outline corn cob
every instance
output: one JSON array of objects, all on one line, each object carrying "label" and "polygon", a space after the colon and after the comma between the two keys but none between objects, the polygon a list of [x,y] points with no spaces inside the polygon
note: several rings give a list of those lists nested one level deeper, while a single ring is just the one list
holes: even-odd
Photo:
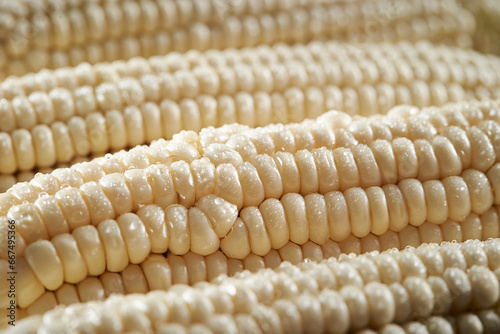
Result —
[{"label": "corn cob", "polygon": [[[291,43],[326,38],[339,39],[343,41],[421,39],[431,39],[438,42],[447,42],[469,47],[474,25],[473,16],[452,1],[437,6],[429,1],[422,5],[409,1],[394,5],[388,1],[373,3],[366,1],[362,3],[306,2],[300,5],[286,1],[284,6],[267,6],[255,11],[240,5],[236,14],[215,22],[207,21],[221,4],[215,0],[203,5],[189,1],[127,1],[122,4],[91,4],[72,6],[53,6],[51,10],[45,5],[32,6],[25,3],[5,14],[8,25],[1,33],[4,52],[0,57],[0,78],[11,74],[20,75],[30,72],[36,72],[43,68],[56,68],[69,65],[75,65],[86,60],[92,63],[136,56],[146,57],[171,51],[183,51],[191,49],[204,50],[210,48],[219,48],[252,46],[263,43],[270,44],[280,41]],[[375,18],[370,11],[363,11],[361,6],[369,4],[379,14]],[[15,11],[25,12],[19,17],[13,18]],[[349,24],[345,24],[346,17],[350,17]]]},{"label": "corn cob", "polygon": [[[44,124],[35,125],[31,130],[21,129],[14,130],[11,134],[0,133],[8,165],[3,168],[3,173],[9,173],[47,167],[57,163],[65,163],[76,157],[85,157],[90,154],[99,155],[110,151],[147,143],[160,138],[171,138],[173,134],[183,129],[198,131],[204,127],[238,122],[251,126],[265,125],[270,122],[279,122],[300,121],[309,116],[318,115],[330,109],[344,109],[350,112],[359,110],[376,111],[377,98],[384,100],[386,96],[385,88],[392,89],[388,86],[381,85],[379,98],[374,88],[366,86],[361,87],[359,102],[356,91],[348,88],[341,90],[328,85],[323,91],[312,86],[304,91],[296,88],[290,88],[282,94],[278,93],[268,94],[260,92],[254,94],[240,93],[233,97],[224,95],[216,99],[209,96],[199,96],[197,100],[185,99],[178,104],[164,99],[161,104],[147,103],[139,107],[130,106],[125,108],[123,113],[113,110],[104,113],[90,113],[84,118],[77,116],[71,118],[67,125],[58,121],[49,126]],[[403,94],[410,91],[404,86],[397,86],[403,89]],[[418,90],[420,86],[421,82],[417,82],[414,87]],[[447,101],[437,98],[436,104]],[[424,106],[429,103],[415,103]],[[14,159],[15,151],[20,152]]]},{"label": "corn cob", "polygon": [[[22,323],[29,326],[31,322],[53,332],[69,319],[62,312],[69,312],[73,315],[90,314],[101,319],[113,317],[120,331],[137,330],[144,333],[159,329],[161,325],[171,323],[186,326],[192,323],[201,323],[211,327],[219,323],[214,320],[221,316],[226,326],[238,321],[229,314],[249,315],[263,331],[270,328],[272,332],[287,332],[295,325],[299,332],[326,331],[344,332],[348,330],[358,330],[368,327],[379,328],[394,321],[400,323],[448,312],[466,312],[473,309],[489,311],[498,301],[500,293],[498,280],[495,273],[499,266],[498,257],[499,251],[498,240],[483,243],[443,244],[440,249],[444,252],[471,253],[464,268],[456,262],[443,265],[441,253],[432,251],[432,245],[379,255],[375,254],[356,257],[341,257],[340,261],[330,259],[319,264],[305,263],[295,267],[285,263],[273,271],[265,270],[255,274],[243,273],[231,278],[217,277],[211,285],[197,284],[193,288],[178,286],[166,292],[152,292],[146,295],[113,296],[102,302],[95,302],[68,306],[65,311],[58,309],[46,313],[43,318],[29,318]],[[76,328],[83,326],[88,316],[70,319]],[[127,309],[137,305],[138,299],[143,302],[143,311]],[[165,307],[169,310],[160,314],[153,312]],[[136,321],[131,320],[132,315],[136,317]]]},{"label": "corn cob", "polygon": [[[376,113],[385,113],[396,104],[411,104],[423,107],[430,105],[439,106],[449,101],[455,101],[479,97],[493,97],[499,94],[499,85],[496,83],[487,88],[480,83],[466,87],[465,83],[416,80],[391,83],[376,79],[369,79],[363,82],[363,77],[346,78],[344,83],[330,73],[325,73],[326,64],[308,64],[311,73],[306,73],[303,64],[291,60],[288,64],[253,67],[262,71],[256,79],[253,75],[250,68],[241,64],[239,76],[235,78],[227,67],[216,70],[228,77],[221,77],[211,68],[202,68],[198,70],[207,74],[198,81],[187,71],[178,71],[173,74],[145,75],[139,80],[127,77],[116,83],[102,83],[93,88],[89,86],[78,87],[73,91],[63,88],[55,88],[48,94],[38,91],[26,97],[18,95],[11,100],[1,99],[1,113],[5,122],[2,126],[2,130],[9,133],[17,129],[31,129],[40,124],[51,124],[56,121],[67,122],[77,116],[85,118],[97,110],[101,114],[114,110],[123,112],[132,107],[140,107],[144,118],[144,106],[154,105],[158,108],[167,101],[176,104],[184,110],[183,104],[196,104],[201,113],[201,127],[226,124],[239,116],[228,114],[229,121],[217,119],[217,114],[209,115],[217,111],[203,110],[209,107],[221,110],[217,105],[225,99],[238,106],[242,99],[265,97],[269,100],[295,98],[314,114],[321,114],[326,109],[336,108],[350,114],[370,115]],[[306,116],[292,109],[284,119],[277,119],[284,123],[301,120]],[[258,113],[261,107],[257,104],[253,113]],[[182,78],[178,85],[176,77]],[[275,78],[270,74],[274,71]],[[198,115],[196,122],[200,123]],[[379,76],[376,72],[372,76]]]},{"label": "corn cob", "polygon": [[[176,137],[172,142],[159,141],[150,147],[133,149],[128,153],[121,153],[97,159],[89,164],[78,164],[66,171],[60,170],[52,175],[45,176],[37,182],[29,184],[19,184],[7,194],[2,194],[2,213],[6,214],[11,205],[25,201],[34,202],[40,192],[53,193],[65,186],[80,186],[87,181],[97,181],[106,174],[123,171],[129,168],[145,168],[150,164],[171,162],[180,159],[191,161],[199,158],[199,149],[211,151],[209,156],[213,160],[221,149],[229,149],[228,157],[233,157],[236,165],[241,162],[240,153],[243,160],[250,161],[258,154],[272,154],[276,151],[296,152],[296,150],[325,146],[331,149],[343,147],[354,147],[359,142],[373,146],[371,142],[379,138],[408,137],[413,140],[427,138],[432,139],[437,133],[441,133],[452,142],[451,147],[443,137],[440,141],[441,152],[449,152],[448,156],[457,155],[452,151],[460,152],[460,161],[452,160],[466,168],[472,164],[473,168],[486,171],[495,160],[496,148],[495,134],[498,127],[488,119],[496,120],[495,113],[488,112],[497,105],[488,101],[477,105],[461,104],[457,105],[463,112],[456,114],[453,105],[440,109],[424,109],[419,116],[409,114],[400,108],[382,119],[374,117],[373,122],[354,121],[343,113],[328,113],[316,122],[304,121],[305,129],[296,125],[278,126],[269,126],[263,129],[252,130],[241,126],[223,127],[215,131],[210,129],[204,130],[198,135],[191,133],[185,133]],[[433,173],[419,175],[420,180],[428,179],[439,169],[435,155],[420,153],[431,150],[428,145],[419,144],[423,151],[418,150],[418,161],[429,161],[424,166]],[[388,159],[386,165],[391,167],[385,175],[386,179],[394,180],[395,163],[393,153],[387,156],[387,148],[379,145],[382,153],[381,158]],[[467,128],[472,125],[483,125],[465,131],[453,126],[448,130],[443,129],[452,124]],[[4,171],[12,165],[7,155],[1,167]],[[489,152],[484,160],[480,155],[471,154],[471,146],[477,152]],[[200,163],[207,168],[211,168],[203,158]],[[185,143],[186,138],[191,143],[201,143],[193,146]],[[327,126],[340,127],[333,132]],[[228,144],[230,148],[225,145],[209,145],[213,143]],[[416,109],[408,109],[412,114]],[[159,150],[167,151],[167,155]],[[485,132],[477,131],[482,128]]]},{"label": "corn cob", "polygon": [[[441,224],[426,222],[419,226],[408,225],[397,233],[390,230],[379,235],[371,233],[361,238],[351,234],[337,242],[328,238],[321,240],[312,236],[299,241],[293,240],[269,249],[266,253],[249,253],[255,241],[245,233],[257,228],[248,224],[248,230],[243,224],[237,229],[244,231],[238,233],[235,226],[227,238],[222,240],[222,250],[226,255],[217,250],[206,257],[190,252],[184,257],[189,270],[186,273],[184,262],[180,263],[180,257],[169,251],[168,261],[172,270],[172,279],[169,270],[165,275],[168,282],[192,284],[198,281],[213,277],[220,273],[232,274],[244,268],[254,271],[266,267],[275,268],[282,260],[296,264],[307,258],[317,261],[344,253],[353,253],[358,254],[373,251],[384,251],[392,248],[403,249],[408,246],[417,246],[423,243],[440,243],[444,241],[481,240],[500,237],[500,229],[498,207],[494,206],[481,215],[471,214],[462,222],[448,220]],[[168,233],[166,228],[153,231],[163,235],[146,237],[140,234],[136,235],[137,240],[132,240],[129,232],[124,229],[123,219],[118,219],[120,233],[114,237],[117,243],[115,248],[110,248],[111,232],[104,232],[104,224],[110,229],[112,225],[106,222],[96,228],[89,226],[78,228],[71,234],[63,234],[53,238],[51,242],[38,241],[26,248],[26,261],[18,272],[25,277],[32,277],[32,281],[26,281],[19,285],[19,305],[25,307],[35,300],[46,289],[54,290],[60,287],[63,282],[78,283],[89,275],[101,275],[106,269],[114,272],[125,270],[130,267],[138,268],[136,264],[140,264],[143,269],[150,261],[148,256],[149,252],[160,253],[166,251],[168,241],[163,238]],[[452,254],[447,256],[448,260],[466,262]],[[146,210],[152,216],[151,209],[140,211],[141,216],[146,215]],[[309,222],[311,234],[315,232],[314,225]],[[292,231],[298,229],[290,223],[289,226]],[[295,219],[296,225],[300,225],[303,221]],[[268,240],[266,231],[260,233]],[[26,287],[37,287],[36,292]],[[152,278],[145,274],[150,284]],[[193,268],[201,270],[196,274]],[[137,227],[139,232],[145,228]],[[203,245],[203,240],[196,241]],[[38,257],[44,259],[37,262]],[[170,242],[177,240],[170,238]],[[234,237],[239,233],[239,238]]]},{"label": "corn cob", "polygon": [[[281,198],[281,194],[296,191],[301,191],[306,195],[319,190],[322,194],[334,190],[346,191],[347,197],[337,191],[326,195],[332,200],[333,198],[344,199],[340,202],[331,202],[340,205],[336,210],[348,214],[349,208],[350,199],[363,198],[366,210],[373,203],[383,199],[385,204],[379,208],[384,208],[384,212],[398,212],[398,207],[406,211],[410,201],[416,199],[420,206],[412,203],[408,216],[398,216],[389,220],[383,219],[372,225],[378,228],[388,222],[392,222],[393,229],[400,230],[409,222],[417,226],[427,219],[418,214],[419,208],[425,207],[425,201],[433,203],[441,203],[443,207],[436,204],[428,208],[429,220],[434,223],[441,223],[448,218],[448,205],[459,210],[451,209],[452,218],[461,220],[465,218],[472,208],[476,213],[482,213],[489,208],[493,202],[498,203],[493,197],[492,189],[497,189],[498,169],[498,164],[491,165],[493,158],[485,170],[486,175],[478,171],[465,171],[465,179],[446,175],[443,183],[429,180],[424,182],[409,179],[400,183],[400,188],[389,183],[398,181],[397,169],[393,175],[393,182],[388,177],[382,183],[387,185],[382,188],[377,187],[377,182],[382,182],[381,177],[373,183],[378,178],[368,177],[374,173],[366,174],[374,168],[364,168],[359,170],[364,171],[366,176],[358,179],[359,184],[349,184],[343,185],[338,180],[338,175],[349,175],[341,172],[337,175],[321,172],[320,165],[315,168],[306,167],[311,163],[316,163],[315,152],[321,155],[330,154],[333,158],[325,160],[337,163],[335,152],[350,152],[344,150],[330,151],[324,148],[313,151],[312,155],[306,151],[298,151],[295,158],[290,154],[291,160],[281,153],[277,155],[282,161],[295,161],[299,165],[294,169],[300,169],[302,176],[297,179],[298,183],[284,183],[280,179],[256,182],[263,185],[258,189],[254,187],[246,188],[246,184],[255,184],[255,182],[243,183],[244,188],[228,188],[222,183],[214,184],[216,179],[225,180],[228,172],[235,171],[237,179],[244,180],[253,174],[256,178],[249,179],[257,181],[266,169],[260,171],[261,165],[244,164],[241,166],[253,167],[254,172],[249,174],[242,168],[236,170],[234,166],[229,164],[220,164],[214,171],[215,181],[205,178],[204,183],[197,183],[196,188],[184,189],[180,186],[193,177],[184,173],[192,168],[185,162],[174,163],[170,172],[159,178],[155,175],[164,169],[155,166],[149,167],[144,170],[128,171],[122,176],[115,174],[106,176],[96,183],[92,180],[82,186],[81,190],[73,188],[64,189],[56,192],[57,189],[45,189],[56,196],[43,194],[34,198],[34,204],[21,204],[10,209],[4,220],[8,218],[16,221],[19,230],[17,254],[22,255],[25,246],[40,238],[46,239],[74,229],[79,226],[92,223],[96,225],[104,219],[113,219],[117,213],[123,214],[134,208],[151,203],[153,200],[164,208],[178,201],[189,208],[198,199],[213,190],[223,198],[212,197],[206,204],[216,200],[223,203],[225,198],[240,207],[245,206],[245,212],[260,212],[255,208],[248,208],[249,205],[258,205],[267,197]],[[370,228],[368,221],[363,222],[360,217],[355,217],[355,221],[359,220],[361,225],[356,225],[356,237],[363,237],[366,232],[366,227]],[[345,233],[339,231],[340,225],[331,226],[332,239],[341,241]],[[270,207],[265,210],[272,212],[272,208],[281,208],[281,213],[287,206],[276,200],[266,200]],[[162,188],[148,186],[149,179],[155,180],[156,184],[169,185],[163,192],[153,194],[153,190]],[[19,185],[10,192],[18,197],[36,188],[24,188]],[[42,177],[33,184],[57,186],[53,180]],[[310,194],[311,204],[320,203],[326,204],[324,197]],[[218,248],[218,238],[225,236],[224,232],[218,231],[218,236],[212,231],[210,235],[217,241],[210,246]],[[286,199],[293,199],[287,205],[301,203],[305,204],[304,199],[298,200],[302,197],[287,196]],[[175,205],[168,210],[179,213],[185,212],[186,216],[188,211],[181,206]],[[206,170],[207,160],[204,164],[193,163],[194,169]],[[350,188],[358,186],[371,187],[368,197],[366,192],[358,188]],[[256,157],[253,161],[265,160],[266,155]],[[286,180],[283,176],[277,176],[285,169],[277,170],[276,177]],[[254,251],[263,255],[267,250]],[[326,226],[323,226],[316,235],[321,235],[321,232]],[[199,215],[203,221],[207,222],[203,214]],[[1,226],[3,230],[7,226],[6,221]],[[344,220],[347,224],[343,227],[350,227],[348,220]],[[203,224],[208,228],[207,232],[212,230],[209,225]],[[227,225],[225,234],[232,225]],[[71,196],[76,196],[73,200],[67,200]],[[94,177],[100,177],[99,174],[93,173]],[[87,169],[87,173],[92,173],[92,169]],[[341,229],[349,234],[349,229]],[[460,166],[460,161],[457,157],[456,162]],[[206,246],[200,243],[201,250]],[[202,252],[211,252],[205,248]],[[461,167],[456,172],[461,174]],[[197,180],[202,180],[201,173]],[[85,174],[85,170],[76,168],[81,171]],[[465,188],[460,184],[468,184]],[[409,174],[404,177],[413,177]],[[195,216],[200,212],[196,210]],[[383,228],[379,233],[385,232]],[[386,213],[385,218],[389,218]]]}]

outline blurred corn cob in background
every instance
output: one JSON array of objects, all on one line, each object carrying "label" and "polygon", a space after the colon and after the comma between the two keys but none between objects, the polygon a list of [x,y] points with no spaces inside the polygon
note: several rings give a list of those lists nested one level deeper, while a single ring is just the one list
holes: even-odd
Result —
[{"label": "blurred corn cob in background", "polygon": [[121,2],[49,1],[25,1],[3,2],[2,23],[0,34],[4,46],[0,60],[0,78],[10,75],[21,75],[47,68],[57,68],[70,65],[74,66],[84,61],[95,63],[139,56],[148,57],[173,51],[217,49],[271,44],[280,41],[288,43],[306,42],[316,39],[332,39],[346,42],[411,40],[429,39],[433,41],[470,46],[475,24],[472,15],[450,0],[440,2],[407,0],[403,1],[323,1],[317,0],[295,1],[184,0],[126,1]]},{"label": "blurred corn cob in background", "polygon": [[[9,272],[9,249],[16,250],[16,308],[19,332],[62,332],[85,330],[96,332],[371,332],[496,332],[500,330],[498,269],[500,226],[500,58],[472,50],[496,52],[486,41],[495,37],[495,11],[454,1],[357,1],[313,0],[279,1],[181,0],[7,2],[0,4],[0,79],[0,130],[0,269]],[[1,278],[0,303],[4,313],[10,302],[8,280]],[[16,225],[16,245],[7,243],[10,221]],[[50,311],[58,305],[80,304]],[[147,295],[112,296],[135,293]]]},{"label": "blurred corn cob in background", "polygon": [[474,48],[482,52],[500,55],[500,4],[498,1],[490,0],[481,0],[477,1],[467,0],[460,0],[461,5],[472,13],[476,20],[476,29],[473,35]]}]

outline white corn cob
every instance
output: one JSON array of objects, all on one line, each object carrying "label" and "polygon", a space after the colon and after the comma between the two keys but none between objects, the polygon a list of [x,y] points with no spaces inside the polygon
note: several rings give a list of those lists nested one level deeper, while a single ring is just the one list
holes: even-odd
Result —
[{"label": "white corn cob", "polygon": [[[456,104],[462,112],[457,114],[453,105],[439,109],[424,109],[420,115],[414,114],[418,109],[397,109],[391,114],[381,119],[377,117],[367,123],[361,119],[358,123],[343,113],[331,113],[321,117],[316,122],[306,121],[303,125],[269,126],[263,129],[252,130],[242,126],[226,126],[217,130],[209,129],[203,130],[199,135],[192,132],[186,132],[169,142],[159,141],[148,147],[142,147],[103,158],[99,158],[87,164],[78,164],[68,170],[60,170],[28,184],[20,183],[7,194],[0,195],[2,203],[0,212],[5,214],[11,205],[25,201],[34,202],[41,191],[52,195],[63,186],[80,186],[87,181],[97,181],[106,174],[123,171],[129,168],[140,169],[159,162],[169,164],[177,160],[193,161],[200,158],[200,151],[213,152],[208,155],[215,164],[231,162],[236,166],[238,161],[251,161],[259,154],[272,154],[277,151],[294,153],[298,150],[324,146],[333,149],[337,147],[354,147],[358,142],[370,145],[378,138],[389,140],[395,137],[408,137],[416,143],[423,139],[431,140],[438,132],[445,136],[440,140],[442,148],[440,152],[456,155],[453,151],[460,152],[460,162],[452,159],[464,169],[470,166],[485,172],[496,160],[496,135],[498,128],[492,120],[497,120],[495,114],[488,112],[497,105],[490,100],[482,104]],[[417,160],[427,161],[427,175],[434,175],[439,168],[434,154],[426,155],[418,151]],[[0,169],[5,172],[17,163],[7,155],[0,164]],[[393,166],[388,171],[382,170],[388,179],[394,179],[394,162],[389,162],[386,166]],[[225,161],[219,159],[215,153],[221,150],[229,150]],[[392,153],[383,159],[396,159]],[[418,177],[424,180],[430,177],[423,174]],[[485,158],[477,152],[488,152]],[[465,131],[471,125],[479,125]],[[202,160],[204,166],[210,160]],[[453,145],[446,144],[448,139]],[[381,146],[382,152],[387,149]],[[427,151],[430,147],[424,145]]]}]

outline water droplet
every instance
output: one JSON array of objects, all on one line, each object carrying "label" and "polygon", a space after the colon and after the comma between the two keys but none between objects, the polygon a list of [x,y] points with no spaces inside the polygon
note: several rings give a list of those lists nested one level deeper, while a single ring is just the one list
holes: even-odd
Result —
[{"label": "water droplet", "polygon": [[44,198],[49,196],[50,195],[46,192],[41,192],[40,194],[39,192],[38,198]]}]

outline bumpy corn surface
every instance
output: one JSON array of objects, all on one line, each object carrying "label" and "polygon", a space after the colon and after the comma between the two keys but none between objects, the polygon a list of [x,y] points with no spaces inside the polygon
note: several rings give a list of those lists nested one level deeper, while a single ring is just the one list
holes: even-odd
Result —
[{"label": "bumpy corn surface", "polygon": [[[19,333],[498,333],[500,324],[500,58],[483,52],[498,53],[498,6],[487,1],[291,0],[212,0],[40,1],[25,0],[0,3],[0,303],[3,330]],[[12,302],[16,316],[15,328],[6,321]],[[6,274],[15,269],[15,296]],[[16,242],[7,242],[14,224]]]}]

